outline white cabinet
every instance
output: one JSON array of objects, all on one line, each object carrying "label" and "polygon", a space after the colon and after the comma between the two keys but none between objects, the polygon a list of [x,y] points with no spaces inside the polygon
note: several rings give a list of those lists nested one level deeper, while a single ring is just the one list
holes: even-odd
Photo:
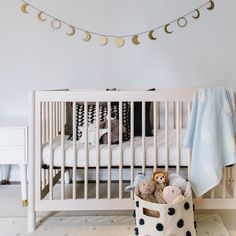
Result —
[{"label": "white cabinet", "polygon": [[[2,165],[16,164],[20,166],[21,174],[21,179],[22,201],[23,205],[26,206],[27,204],[27,168],[28,146],[28,135],[27,118],[6,118],[4,119],[0,119],[0,164]],[[7,175],[5,178],[7,181]]]}]

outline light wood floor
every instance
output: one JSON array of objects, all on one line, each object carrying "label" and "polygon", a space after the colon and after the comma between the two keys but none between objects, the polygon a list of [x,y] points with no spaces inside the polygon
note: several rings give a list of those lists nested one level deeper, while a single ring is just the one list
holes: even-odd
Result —
[{"label": "light wood floor", "polygon": [[[47,212],[37,214],[38,218],[37,218],[41,223],[41,225],[34,234],[29,235],[42,235],[45,236],[50,235],[63,236],[80,235],[78,236],[87,235],[92,236],[107,235],[111,236],[132,235],[134,221],[131,216],[131,212],[117,212],[114,211],[110,212],[92,212],[92,214],[87,212],[59,212],[53,213]],[[13,185],[1,186],[0,184],[0,236],[21,236],[28,235],[27,230],[27,208],[23,208],[21,205],[20,192],[20,185]],[[236,236],[236,210],[216,210],[212,211],[197,211],[196,215],[206,216],[206,220],[208,215],[219,215],[221,218],[224,224],[232,236]],[[218,234],[220,236],[222,236],[226,234]],[[217,236],[216,234],[211,236]]]}]

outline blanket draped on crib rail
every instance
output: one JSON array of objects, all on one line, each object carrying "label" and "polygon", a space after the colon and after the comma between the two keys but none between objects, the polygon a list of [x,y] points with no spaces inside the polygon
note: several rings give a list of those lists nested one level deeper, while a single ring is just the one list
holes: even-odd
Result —
[{"label": "blanket draped on crib rail", "polygon": [[236,163],[236,154],[235,135],[236,131],[235,114],[235,105],[234,92],[223,88],[209,88],[207,89],[200,89],[195,93],[193,101],[193,106],[190,118],[188,124],[187,132],[185,137],[184,146],[192,150],[192,158],[190,176],[190,180],[193,190],[197,197],[202,195],[212,188],[219,184],[222,177],[222,167]]}]

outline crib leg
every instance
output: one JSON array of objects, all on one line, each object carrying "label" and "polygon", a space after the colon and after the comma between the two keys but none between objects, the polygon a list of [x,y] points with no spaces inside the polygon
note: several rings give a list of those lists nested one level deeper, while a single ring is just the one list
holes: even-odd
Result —
[{"label": "crib leg", "polygon": [[30,233],[35,231],[36,227],[36,212],[30,212],[29,210],[28,215],[28,232]]},{"label": "crib leg", "polygon": [[27,190],[27,169],[25,164],[21,164],[23,165],[20,165],[21,175],[21,187],[22,199],[22,203],[23,207],[27,207],[28,205]]}]

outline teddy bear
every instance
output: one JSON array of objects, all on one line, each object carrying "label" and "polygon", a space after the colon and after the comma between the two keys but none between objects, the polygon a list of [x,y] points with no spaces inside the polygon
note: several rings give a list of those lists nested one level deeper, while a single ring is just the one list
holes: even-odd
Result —
[{"label": "teddy bear", "polygon": [[156,184],[159,188],[159,189],[163,190],[165,186],[166,187],[167,186],[169,181],[168,180],[168,173],[163,171],[155,171],[152,175],[152,179]]},{"label": "teddy bear", "polygon": [[141,179],[139,183],[135,189],[135,194],[141,198],[142,199],[151,202],[157,203],[156,197],[154,195],[155,190],[156,192],[156,187],[155,183],[151,180],[145,179]]},{"label": "teddy bear", "polygon": [[189,182],[184,178],[180,175],[176,173],[174,173],[169,176],[169,184],[170,186],[174,186],[178,187],[181,191],[182,194],[186,197],[190,195],[191,191],[191,187]]},{"label": "teddy bear", "polygon": [[173,203],[171,204],[177,203],[181,201],[186,198],[182,195],[182,194],[180,189],[178,187],[174,186],[168,186],[164,188],[163,193],[163,197],[167,204]]},{"label": "teddy bear", "polygon": [[144,200],[151,202],[163,204],[166,203],[163,198],[162,190],[150,179],[141,179],[138,184],[136,188],[135,189],[135,194]]},{"label": "teddy bear", "polygon": [[[111,112],[111,144],[119,144],[119,121],[116,117],[116,114],[113,112]],[[101,136],[100,139],[100,144],[108,144],[108,132],[107,132]],[[106,119],[104,121],[100,122],[99,127],[101,129],[107,129],[108,127],[108,120],[106,116]],[[124,128],[122,126],[122,133]]]}]

